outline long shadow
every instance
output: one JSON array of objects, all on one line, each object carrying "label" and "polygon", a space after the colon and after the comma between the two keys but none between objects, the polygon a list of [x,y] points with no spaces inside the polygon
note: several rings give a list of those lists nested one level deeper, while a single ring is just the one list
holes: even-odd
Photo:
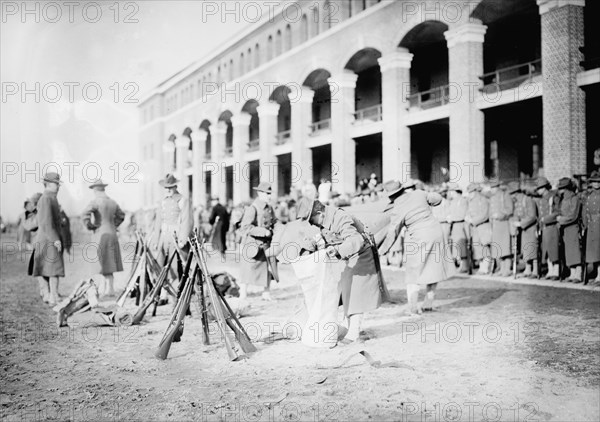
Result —
[{"label": "long shadow", "polygon": [[[436,300],[438,303],[436,307],[439,311],[454,309],[486,306],[501,298],[504,294],[517,290],[504,288],[491,289],[487,288],[474,288],[465,287],[461,288],[438,288],[436,292]],[[407,303],[406,291],[403,289],[390,290],[391,299],[401,304]],[[419,295],[419,300],[424,300],[425,292],[421,291]],[[452,299],[451,303],[440,305],[439,300],[447,301]]]}]

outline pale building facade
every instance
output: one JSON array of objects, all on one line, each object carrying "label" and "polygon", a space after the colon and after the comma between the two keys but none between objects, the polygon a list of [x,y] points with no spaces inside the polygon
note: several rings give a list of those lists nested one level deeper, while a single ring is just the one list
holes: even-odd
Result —
[{"label": "pale building facade", "polygon": [[497,177],[504,179],[535,176],[542,171],[554,183],[560,176],[587,173],[593,166],[593,151],[600,147],[597,125],[591,114],[597,105],[600,82],[599,49],[589,23],[598,13],[598,2],[579,0],[484,0],[472,2],[424,1],[328,0],[295,3],[294,7],[276,9],[273,20],[254,24],[212,56],[182,70],[149,93],[139,106],[141,121],[139,140],[142,149],[143,205],[152,207],[161,196],[158,180],[170,171],[182,179],[182,192],[191,196],[195,205],[204,204],[211,194],[238,203],[249,199],[259,181],[268,180],[280,196],[289,192],[291,185],[330,179],[335,191],[353,194],[359,180],[375,172],[379,180],[417,178],[434,184],[442,181],[442,168],[448,168],[452,179],[460,184]]}]

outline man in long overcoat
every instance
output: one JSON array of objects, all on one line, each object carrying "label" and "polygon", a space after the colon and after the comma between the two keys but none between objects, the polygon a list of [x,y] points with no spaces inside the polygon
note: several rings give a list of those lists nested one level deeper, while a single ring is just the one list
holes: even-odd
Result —
[{"label": "man in long overcoat", "polygon": [[490,219],[492,230],[492,256],[499,261],[499,270],[498,275],[507,277],[511,274],[511,266],[512,260],[511,258],[512,250],[509,219],[512,216],[514,207],[512,199],[507,191],[505,186],[500,181],[496,181],[491,186],[490,211]]},{"label": "man in long overcoat", "polygon": [[61,226],[60,209],[57,196],[61,183],[60,175],[50,171],[42,178],[45,189],[37,204],[37,229],[29,275],[38,277],[40,289],[44,301],[54,307],[58,301],[58,294],[59,278],[65,275],[63,255],[63,243],[61,237]]},{"label": "man in long overcoat", "polygon": [[104,287],[100,293],[106,295],[114,295],[114,272],[123,271],[123,267],[119,242],[117,234],[117,228],[123,221],[126,216],[117,203],[106,194],[105,189],[107,185],[100,179],[95,181],[88,187],[94,191],[95,197],[87,206],[82,214],[82,221],[85,227],[93,232],[91,241],[97,252],[97,260],[93,260],[94,274],[101,274],[105,280]]},{"label": "man in long overcoat", "polygon": [[561,233],[561,236],[564,248],[565,265],[570,269],[570,276],[567,280],[578,284],[582,282],[581,252],[579,239],[581,208],[581,198],[576,194],[574,184],[570,178],[565,177],[560,179],[557,187],[561,196],[560,214],[557,218]]},{"label": "man in long overcoat", "polygon": [[448,187],[450,197],[447,220],[451,227],[450,237],[452,248],[452,253],[454,257],[460,260],[459,273],[467,273],[469,269],[468,259],[467,234],[465,222],[468,206],[468,201],[462,194],[462,189],[455,183],[450,183]]},{"label": "man in long overcoat", "polygon": [[537,203],[539,227],[541,231],[541,262],[537,264],[541,266],[544,261],[547,261],[548,270],[545,276],[548,280],[559,280],[559,230],[557,222],[557,217],[560,212],[560,197],[557,192],[551,189],[551,185],[547,178],[543,177],[539,177],[536,182],[536,191],[538,195]]},{"label": "man in long overcoat", "polygon": [[537,259],[538,251],[537,228],[537,207],[534,200],[523,192],[518,182],[514,182],[509,185],[509,193],[512,195],[514,203],[514,212],[511,218],[511,235],[519,235],[520,246],[520,250],[523,260],[526,264],[525,271],[519,277],[533,278],[538,276],[538,263]]},{"label": "man in long overcoat", "polygon": [[479,261],[479,269],[478,273],[483,275],[491,273],[493,264],[491,257],[490,245],[492,240],[491,237],[491,227],[489,221],[489,199],[481,193],[482,187],[476,183],[472,183],[467,187],[468,197],[468,208],[465,220],[469,226],[469,232],[471,236],[473,259],[475,261]]},{"label": "man in long overcoat", "polygon": [[275,257],[267,257],[264,252],[270,245],[276,220],[274,210],[270,203],[272,188],[268,182],[261,182],[258,186],[253,188],[257,191],[257,197],[250,206],[245,207],[240,226],[241,243],[240,247],[241,255],[241,270],[242,278],[240,282],[240,299],[246,299],[248,285],[255,285],[263,287],[262,299],[271,301],[270,286],[271,282],[277,275],[277,263]]},{"label": "man in long overcoat", "polygon": [[594,171],[588,180],[591,190],[587,196],[583,213],[583,223],[586,230],[586,262],[589,266],[593,266],[597,274],[593,284],[600,283],[600,172]]},{"label": "man in long overcoat", "polygon": [[211,212],[209,222],[212,226],[212,238],[209,239],[212,244],[214,250],[219,251],[223,258],[227,247],[226,238],[230,223],[230,215],[225,206],[224,206],[219,202],[219,198],[215,196],[211,200]]},{"label": "man in long overcoat", "polygon": [[359,220],[337,207],[324,205],[317,200],[302,197],[298,209],[298,218],[305,220],[320,229],[320,236],[317,244],[320,248],[324,247],[328,256],[332,260],[331,265],[338,270],[333,271],[331,277],[339,276],[339,281],[341,289],[341,298],[344,309],[344,314],[348,321],[348,332],[345,337],[350,341],[356,341],[359,337],[363,313],[377,309],[382,302],[382,293],[372,248],[366,239],[364,226]]},{"label": "man in long overcoat", "polygon": [[178,247],[187,249],[187,241],[192,232],[193,226],[192,212],[190,203],[188,199],[178,192],[177,187],[179,181],[173,174],[168,174],[159,183],[165,190],[166,196],[162,199],[157,212],[155,235],[157,239],[156,247],[159,253],[159,263],[163,265],[175,248],[174,239],[174,233],[176,233],[179,243]]}]

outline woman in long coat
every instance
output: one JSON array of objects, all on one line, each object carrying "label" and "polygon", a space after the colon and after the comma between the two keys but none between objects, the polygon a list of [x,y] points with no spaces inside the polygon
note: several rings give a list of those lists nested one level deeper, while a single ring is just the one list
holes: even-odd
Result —
[{"label": "woman in long coat", "polygon": [[[394,243],[402,227],[406,226],[404,264],[407,287],[407,294],[410,312],[414,314],[433,309],[433,302],[437,283],[445,280],[453,275],[454,268],[453,257],[444,249],[444,239],[440,223],[434,218],[430,206],[435,206],[441,204],[442,198],[438,193],[416,190],[414,183],[408,183],[403,186],[398,180],[385,183],[384,188],[394,205],[391,217],[391,222],[386,238],[380,248],[380,254],[385,254]],[[419,309],[417,302],[419,289],[422,285],[426,286],[427,293],[425,301]]]},{"label": "woman in long coat", "polygon": [[60,176],[56,173],[51,172],[46,174],[43,180],[45,189],[37,204],[37,221],[38,227],[35,239],[34,250],[29,267],[29,275],[38,277],[40,292],[44,301],[53,306],[58,302],[58,288],[59,278],[65,275],[63,255],[63,243],[61,237],[61,226],[60,207],[57,199],[57,195],[61,183]]},{"label": "woman in long coat", "polygon": [[99,180],[90,185],[90,189],[94,189],[95,197],[88,205],[82,215],[82,220],[86,228],[93,231],[92,238],[92,244],[95,245],[97,252],[97,260],[93,258],[94,273],[103,275],[106,281],[104,288],[103,294],[110,295],[114,294],[114,278],[113,273],[123,271],[123,267],[119,243],[116,230],[119,225],[123,222],[125,215],[116,202],[107,196],[104,188],[108,185]]}]

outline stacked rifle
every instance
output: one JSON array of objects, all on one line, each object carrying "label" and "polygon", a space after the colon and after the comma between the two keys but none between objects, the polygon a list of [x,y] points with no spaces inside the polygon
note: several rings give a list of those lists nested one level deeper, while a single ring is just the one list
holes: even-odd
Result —
[{"label": "stacked rifle", "polygon": [[[223,338],[230,360],[237,361],[247,358],[246,354],[257,351],[248,335],[220,291],[216,288],[207,266],[205,244],[199,241],[197,231],[188,240],[191,251],[187,258],[184,270],[177,291],[177,302],[172,313],[170,321],[156,352],[155,356],[160,359],[166,359],[170,350],[172,343],[180,341],[184,330],[184,318],[189,312],[192,295],[196,293],[203,331],[203,344],[210,344],[208,324],[209,310],[205,295],[205,288],[208,295],[211,313]],[[229,327],[235,336],[235,340],[230,337],[227,327]]]},{"label": "stacked rifle", "polygon": [[176,257],[180,263],[181,257],[177,251],[172,252],[166,261],[165,265],[161,267],[153,255],[148,245],[145,236],[140,232],[136,232],[137,241],[129,279],[125,288],[117,300],[117,306],[123,307],[128,297],[135,297],[135,303],[138,307],[132,319],[132,324],[139,324],[150,306],[154,305],[152,316],[156,316],[156,310],[160,300],[161,293],[163,289],[172,296],[176,296],[176,292],[168,278],[174,281],[177,277],[171,265]]}]

